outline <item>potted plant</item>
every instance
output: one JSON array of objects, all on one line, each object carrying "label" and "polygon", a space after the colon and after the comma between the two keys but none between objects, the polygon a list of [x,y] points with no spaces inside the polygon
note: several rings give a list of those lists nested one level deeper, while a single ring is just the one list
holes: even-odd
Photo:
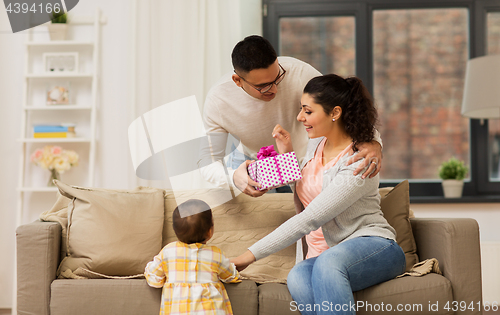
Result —
[{"label": "potted plant", "polygon": [[58,12],[60,13],[53,12],[51,22],[48,26],[49,33],[51,41],[52,40],[63,40],[66,38],[67,26],[67,14],[62,11],[62,10]]},{"label": "potted plant", "polygon": [[464,179],[468,172],[468,167],[464,165],[463,161],[459,161],[457,158],[452,158],[442,163],[439,169],[439,177],[443,180],[442,183],[445,198],[460,198],[462,195],[463,187],[463,183]]}]

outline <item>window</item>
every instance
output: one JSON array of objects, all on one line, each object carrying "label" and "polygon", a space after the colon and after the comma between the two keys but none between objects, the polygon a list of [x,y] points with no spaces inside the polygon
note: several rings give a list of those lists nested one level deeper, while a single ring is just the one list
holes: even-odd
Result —
[{"label": "window", "polygon": [[322,73],[336,73],[344,76],[355,75],[355,55],[354,32],[354,17],[292,17],[280,19],[280,41],[279,50],[281,55],[294,57],[310,64]]},{"label": "window", "polygon": [[441,162],[453,156],[465,161],[471,168],[464,187],[464,200],[473,201],[475,196],[500,195],[500,120],[488,120],[482,125],[479,120],[463,118],[460,114],[466,63],[468,59],[491,53],[500,54],[500,3],[495,0],[321,0],[312,2],[307,0],[262,0],[267,14],[264,18],[264,34],[278,50],[279,55],[291,55],[310,63],[323,73],[335,72],[344,75],[350,75],[352,71],[361,78],[375,98],[382,122],[380,129],[384,143],[384,165],[381,175],[381,186],[392,186],[407,178],[410,182],[412,199],[426,201],[442,199],[442,189],[437,172]]},{"label": "window", "polygon": [[491,55],[492,54],[500,54],[500,12],[489,12],[487,15],[487,43],[486,41],[487,49],[487,53]]},{"label": "window", "polygon": [[468,55],[468,34],[467,9],[451,9],[422,9],[378,10],[373,12],[373,68],[374,96],[379,112],[381,124],[380,131],[384,144],[384,158],[391,163],[385,163],[380,175],[381,180],[388,180],[416,179],[420,180],[439,179],[438,170],[441,163],[451,157],[456,157],[469,165],[469,119],[460,116],[465,72]]},{"label": "window", "polygon": [[[489,119],[488,124],[489,129],[488,136],[488,144],[489,152],[488,150],[489,179],[492,181],[500,181],[500,119]],[[494,54],[500,54],[500,12],[489,12],[487,15],[487,53],[491,55]]]}]

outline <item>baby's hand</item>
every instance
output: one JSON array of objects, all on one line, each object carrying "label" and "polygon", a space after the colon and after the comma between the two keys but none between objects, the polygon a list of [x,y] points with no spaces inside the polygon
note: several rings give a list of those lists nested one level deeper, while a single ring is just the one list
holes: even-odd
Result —
[{"label": "baby's hand", "polygon": [[276,139],[276,143],[278,150],[279,153],[282,154],[287,153],[293,151],[293,148],[290,133],[284,129],[278,124],[277,124],[274,129],[272,133],[274,139],[275,138]]}]

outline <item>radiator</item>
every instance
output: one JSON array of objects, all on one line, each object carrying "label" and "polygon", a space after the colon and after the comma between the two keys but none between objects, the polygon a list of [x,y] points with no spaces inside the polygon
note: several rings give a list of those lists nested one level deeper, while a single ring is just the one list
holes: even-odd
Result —
[{"label": "radiator", "polygon": [[496,302],[500,305],[500,242],[481,242],[481,254],[482,276],[482,283],[483,301],[491,303]]}]

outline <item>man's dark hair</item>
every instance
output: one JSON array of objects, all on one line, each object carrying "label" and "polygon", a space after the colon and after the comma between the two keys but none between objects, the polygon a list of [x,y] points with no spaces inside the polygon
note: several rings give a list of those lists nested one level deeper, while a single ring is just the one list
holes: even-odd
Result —
[{"label": "man's dark hair", "polygon": [[238,43],[237,43],[232,52],[232,62],[234,69],[238,72],[247,73],[255,69],[267,68],[275,62],[277,58],[277,54],[276,52],[268,40],[258,35],[252,35],[247,37]]},{"label": "man's dark hair", "polygon": [[[201,243],[206,240],[209,231],[213,225],[212,213],[210,207],[203,201],[195,199],[191,199],[177,206],[172,215],[174,232],[179,240],[187,244],[197,243]],[[183,214],[188,213],[195,213],[184,217],[180,216],[180,210]]]}]

